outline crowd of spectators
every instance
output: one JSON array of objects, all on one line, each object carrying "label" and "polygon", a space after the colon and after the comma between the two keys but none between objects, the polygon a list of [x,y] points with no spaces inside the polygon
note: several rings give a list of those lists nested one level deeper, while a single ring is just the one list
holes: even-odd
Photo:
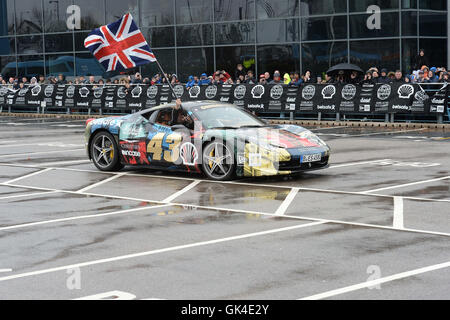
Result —
[{"label": "crowd of spectators", "polygon": [[[185,85],[188,89],[196,85],[225,84],[273,84],[296,85],[317,83],[321,84],[330,83],[372,84],[397,82],[406,83],[449,83],[450,73],[443,67],[429,67],[429,61],[423,48],[414,60],[413,71],[405,76],[401,70],[389,70],[385,68],[372,67],[363,74],[355,71],[342,70],[331,76],[325,73],[313,75],[311,70],[306,70],[302,75],[298,70],[282,74],[279,70],[275,70],[272,74],[268,71],[257,76],[252,69],[247,70],[239,63],[232,74],[224,70],[218,70],[211,75],[204,73],[199,76],[195,75],[189,76]],[[127,75],[113,79],[97,79],[93,76],[80,76],[68,81],[65,76],[61,74],[57,77],[50,76],[46,78],[42,75],[34,77],[29,80],[25,77],[11,77],[5,80],[0,74],[0,84],[6,85],[15,90],[19,89],[26,85],[41,84],[83,84],[97,86],[108,84],[134,85],[139,84],[165,84],[169,82],[173,85],[180,83],[176,74],[156,74],[152,77],[144,77],[138,72],[133,75]]]}]

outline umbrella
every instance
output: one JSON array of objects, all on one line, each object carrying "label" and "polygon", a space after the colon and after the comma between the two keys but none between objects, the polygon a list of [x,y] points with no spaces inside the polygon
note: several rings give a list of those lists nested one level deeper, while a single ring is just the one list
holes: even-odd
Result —
[{"label": "umbrella", "polygon": [[343,63],[341,64],[339,64],[332,67],[327,71],[327,74],[331,76],[337,75],[339,71],[343,71],[346,73],[350,73],[354,71],[359,72],[357,73],[363,74],[364,72],[361,68],[353,64]]}]

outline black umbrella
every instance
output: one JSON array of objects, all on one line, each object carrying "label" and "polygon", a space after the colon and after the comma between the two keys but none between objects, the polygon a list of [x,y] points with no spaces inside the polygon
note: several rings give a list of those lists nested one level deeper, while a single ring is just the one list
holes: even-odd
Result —
[{"label": "black umbrella", "polygon": [[341,64],[339,64],[332,67],[327,71],[327,74],[330,76],[334,76],[338,74],[340,72],[338,71],[343,71],[347,74],[355,71],[361,74],[365,73],[364,72],[361,68],[353,64],[343,63]]}]

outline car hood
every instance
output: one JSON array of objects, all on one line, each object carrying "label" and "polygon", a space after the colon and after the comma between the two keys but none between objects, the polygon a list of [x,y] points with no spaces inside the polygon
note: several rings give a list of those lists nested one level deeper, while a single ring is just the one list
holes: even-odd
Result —
[{"label": "car hood", "polygon": [[[225,133],[227,139],[233,136],[242,141],[257,144],[264,147],[271,147],[287,149],[312,148],[323,147],[319,142],[318,138],[313,135],[306,129],[298,126],[290,125],[277,125],[279,126],[255,128],[245,128],[229,130],[220,130]],[[207,132],[207,136],[212,135],[217,135],[213,132]],[[311,139],[311,137],[315,137],[315,139]]]}]

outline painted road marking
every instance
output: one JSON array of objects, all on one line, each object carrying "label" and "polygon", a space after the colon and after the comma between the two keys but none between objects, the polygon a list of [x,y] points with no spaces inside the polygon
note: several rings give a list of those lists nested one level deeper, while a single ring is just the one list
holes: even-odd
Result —
[{"label": "painted road marking", "polygon": [[442,269],[450,267],[450,261],[443,263],[434,265],[422,268],[400,273],[385,277],[346,287],[330,291],[315,295],[300,299],[298,300],[317,300],[324,299],[351,292],[370,287],[373,287],[385,283],[414,276],[425,273]]},{"label": "painted road marking", "polygon": [[196,186],[202,182],[203,181],[198,180],[193,182],[192,183],[181,190],[175,193],[162,201],[164,203],[169,203],[171,202],[185,193],[196,187]]},{"label": "painted road marking", "polygon": [[20,198],[29,197],[33,197],[43,195],[47,195],[56,193],[60,193],[57,191],[49,191],[45,192],[33,193],[23,194],[17,195],[4,197],[0,197],[0,200],[6,200]]},{"label": "painted road marking", "polygon": [[73,161],[65,161],[53,162],[43,163],[39,165],[43,167],[49,166],[64,165],[72,165],[89,163],[92,161],[90,160],[75,160]]},{"label": "painted road marking", "polygon": [[83,193],[90,190],[95,188],[112,181],[121,177],[127,174],[126,172],[124,173],[120,173],[107,179],[101,181],[86,187],[75,192],[78,193]]},{"label": "painted road marking", "polygon": [[72,149],[70,150],[61,150],[55,151],[37,152],[23,153],[19,154],[15,154],[1,155],[0,158],[11,158],[25,156],[30,156],[46,154],[66,153],[73,152],[83,151],[86,149]]},{"label": "painted road marking", "polygon": [[135,300],[137,297],[134,295],[126,292],[118,291],[109,291],[111,292],[107,292],[89,296],[81,298],[73,299],[76,300],[112,300],[116,301],[125,300]]},{"label": "painted road marking", "polygon": [[148,206],[137,208],[124,210],[113,212],[101,214],[97,214],[78,216],[71,217],[51,220],[42,221],[30,223],[15,225],[0,228],[0,231],[4,231],[22,228],[30,227],[55,223],[59,223],[78,220],[98,218],[102,217],[118,215],[126,213],[132,213],[146,210],[163,208],[171,205],[168,204],[166,205],[152,206]]},{"label": "painted road marking", "polygon": [[[352,222],[337,220],[330,220],[301,216],[284,215],[283,217],[291,219],[303,220],[346,225],[359,227],[380,229],[394,231],[399,231],[433,235],[450,237],[450,233],[437,232],[433,231],[406,228],[402,229],[398,229],[388,226]],[[185,208],[210,210],[224,212],[242,213],[272,217],[277,217],[273,213],[259,212],[247,210],[217,207],[178,203],[174,202],[169,204],[170,205]],[[168,205],[168,204],[155,200],[143,199],[110,195],[106,195],[93,193],[83,193],[83,195],[97,197],[101,197],[109,199],[117,199],[135,201],[153,203],[160,205]],[[27,187],[29,188],[39,190],[56,191],[69,194],[79,194],[74,191],[70,191],[33,187]],[[23,188],[27,186],[15,185],[13,187]],[[393,196],[382,196],[380,197],[393,198]]]},{"label": "painted road marking", "polygon": [[375,160],[359,162],[347,163],[330,166],[329,168],[322,169],[325,170],[337,168],[345,167],[362,165],[371,164],[378,164],[382,162],[389,161],[391,161],[391,159],[383,159],[379,160]]},{"label": "painted road marking", "polygon": [[393,227],[397,229],[404,229],[404,211],[403,198],[401,197],[394,197],[394,212],[393,223]]},{"label": "painted road marking", "polygon": [[251,233],[206,241],[198,242],[189,244],[142,252],[131,254],[96,260],[58,267],[24,273],[4,277],[0,277],[0,282],[23,278],[66,270],[68,269],[79,268],[96,265],[132,259],[135,258],[149,256],[164,253],[178,251],[193,248],[240,240],[269,235],[289,231],[316,226],[324,224],[324,222],[316,222],[312,223],[304,224],[294,226],[274,229],[259,232]]},{"label": "painted road marking", "polygon": [[417,185],[440,181],[450,179],[450,176],[446,176],[444,177],[433,179],[420,181],[404,184],[387,187],[376,189],[366,191],[362,192],[363,194],[389,190],[407,187]]},{"label": "painted road marking", "polygon": [[41,170],[24,176],[8,181],[4,183],[6,185],[14,183],[24,179],[30,178],[30,177],[42,174],[46,172],[48,172],[52,170],[51,168],[46,168],[48,169]]},{"label": "painted road marking", "polygon": [[275,216],[283,216],[300,190],[299,188],[292,188],[291,192],[288,195],[285,199],[284,201],[275,213]]},{"label": "painted road marking", "polygon": [[0,273],[6,273],[11,272],[14,270],[12,269],[0,269]]}]

